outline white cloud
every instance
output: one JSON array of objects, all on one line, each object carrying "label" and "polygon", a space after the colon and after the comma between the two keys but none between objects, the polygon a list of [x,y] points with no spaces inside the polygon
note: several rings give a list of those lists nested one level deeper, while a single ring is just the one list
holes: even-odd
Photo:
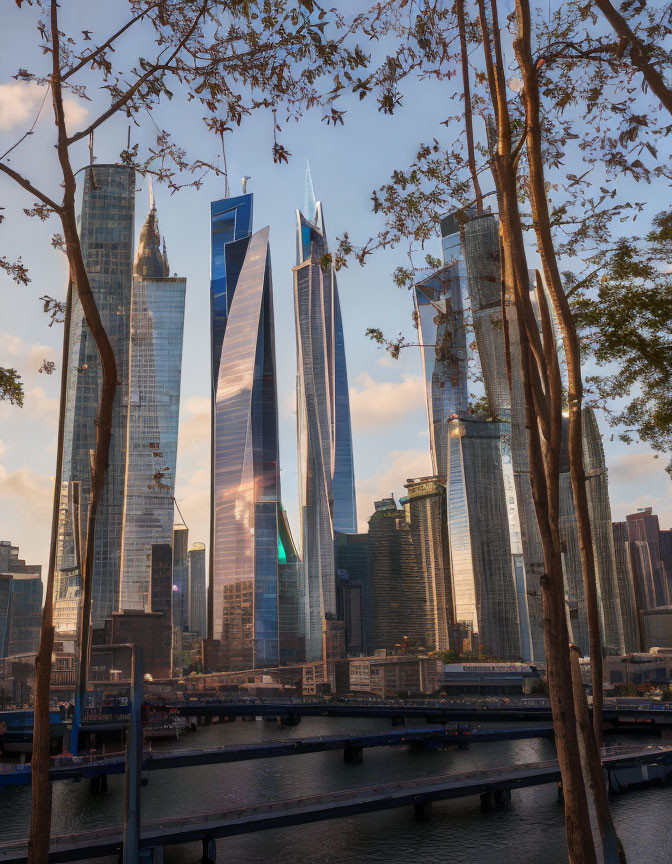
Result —
[{"label": "white cloud", "polygon": [[666,464],[666,458],[648,451],[629,450],[620,454],[608,462],[609,479],[611,483],[634,483],[639,485],[644,478],[650,478],[664,476],[663,471]]},{"label": "white cloud", "polygon": [[54,478],[26,466],[20,468],[10,473],[4,465],[0,465],[0,496],[5,506],[10,505],[12,510],[20,509],[23,513],[43,517],[51,514],[53,486]]},{"label": "white cloud", "polygon": [[55,398],[49,397],[41,387],[35,387],[25,393],[24,406],[24,411],[32,417],[41,421],[53,425],[57,424],[59,399]]},{"label": "white cloud", "polygon": [[431,460],[428,449],[410,449],[406,450],[393,450],[387,453],[383,460],[383,468],[370,476],[358,476],[357,487],[357,504],[359,519],[359,531],[367,531],[367,522],[374,509],[374,501],[394,494],[397,498],[404,493],[404,485],[407,479],[430,475],[432,471]]},{"label": "white cloud", "polygon": [[403,373],[401,380],[380,382],[374,380],[368,372],[363,372],[355,379],[355,383],[350,389],[350,400],[353,428],[358,429],[381,428],[399,422],[407,415],[420,409],[425,403],[424,383],[421,377]]},{"label": "white cloud", "polygon": [[[5,84],[0,84],[0,131],[8,131],[18,128],[27,127],[31,125],[45,95],[45,88],[33,81],[29,82],[12,81]],[[87,108],[77,99],[66,97],[64,101],[64,106],[66,123],[69,129],[80,124],[88,114]],[[48,116],[51,111],[51,105],[47,97],[42,116]]]},{"label": "white cloud", "polygon": [[6,445],[2,439],[0,439],[0,456],[1,456],[5,453],[7,449]]}]

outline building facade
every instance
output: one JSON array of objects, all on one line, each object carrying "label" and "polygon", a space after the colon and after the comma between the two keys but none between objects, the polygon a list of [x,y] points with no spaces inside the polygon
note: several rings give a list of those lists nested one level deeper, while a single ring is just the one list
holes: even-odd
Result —
[{"label": "building facade", "polygon": [[278,514],[280,498],[278,430],[272,287],[267,228],[251,235],[252,203],[251,194],[212,203],[212,299],[213,375],[217,382],[214,400],[213,456],[212,569],[210,589],[210,637],[219,643],[223,669],[250,669],[279,664],[278,601]]},{"label": "building facade", "polygon": [[[95,627],[118,608],[126,479],[126,455],[128,436],[129,345],[131,326],[135,184],[135,173],[129,166],[95,164],[84,168],[80,214],[80,235],[83,257],[92,291],[115,355],[119,384],[115,395],[109,461],[97,516],[95,536],[92,620]],[[57,632],[71,632],[76,625],[81,587],[81,560],[86,534],[91,482],[91,452],[95,450],[97,413],[102,383],[98,353],[75,291],[72,306],[67,367],[63,468],[59,509],[59,525],[54,592],[54,621]]]},{"label": "building facade", "polygon": [[334,269],[331,263],[324,264],[328,250],[322,205],[316,202],[308,172],[305,214],[297,211],[297,263],[294,269],[294,300],[297,346],[297,403],[299,494],[301,525],[301,543],[305,585],[305,614],[306,658],[311,660],[321,659],[323,651],[323,628],[326,617],[337,613],[334,547],[334,531],[355,532],[357,526],[349,400],[342,319]]},{"label": "building facade", "polygon": [[205,639],[207,635],[206,559],[206,548],[204,543],[196,542],[189,547],[188,554],[188,628],[191,633],[198,634]]},{"label": "building facade", "polygon": [[150,610],[151,555],[152,544],[171,543],[174,518],[174,496],[178,430],[186,279],[170,277],[165,242],[162,247],[156,210],[152,200],[149,213],[140,234],[133,281],[130,346],[130,385],[128,391],[128,412],[123,532],[119,598],[119,610]]}]

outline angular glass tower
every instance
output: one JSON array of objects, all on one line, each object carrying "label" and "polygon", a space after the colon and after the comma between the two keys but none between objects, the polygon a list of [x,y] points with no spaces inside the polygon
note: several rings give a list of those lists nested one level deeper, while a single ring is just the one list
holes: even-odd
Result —
[{"label": "angular glass tower", "polygon": [[[83,256],[93,293],[115,354],[119,380],[112,419],[112,435],[109,462],[96,523],[92,615],[94,627],[118,609],[126,480],[126,454],[128,439],[129,344],[131,328],[131,300],[132,296],[135,178],[133,170],[126,166],[97,164],[85,167],[80,216],[80,233]],[[59,526],[54,593],[54,620],[57,631],[72,632],[77,626],[80,587],[80,567],[86,530],[91,481],[91,451],[95,449],[97,413],[102,379],[98,354],[77,296],[74,291],[69,339],[63,467],[59,509]]]},{"label": "angular glass tower", "polygon": [[150,200],[150,211],[141,230],[136,258],[132,298],[130,352],[130,383],[128,403],[126,481],[119,610],[151,610],[151,548],[153,544],[170,544],[172,540],[174,513],[174,494],[179,413],[182,352],[186,279],[170,277],[164,242],[162,247],[156,209]]},{"label": "angular glass tower", "polygon": [[209,636],[219,641],[224,669],[236,670],[278,665],[279,655],[278,622],[278,513],[280,497],[278,427],[271,270],[267,228],[252,235],[252,195],[215,201],[211,206],[212,230],[212,330],[213,434],[212,567],[209,594]]},{"label": "angular glass tower", "polygon": [[301,520],[301,535],[305,588],[306,660],[321,659],[323,650],[323,627],[326,616],[337,612],[335,575],[334,532],[355,533],[357,526],[349,398],[342,318],[334,268],[324,260],[328,252],[322,205],[316,202],[308,168],[306,182],[306,213],[297,212],[297,264],[294,268],[294,297],[297,345],[297,406],[299,497]]}]

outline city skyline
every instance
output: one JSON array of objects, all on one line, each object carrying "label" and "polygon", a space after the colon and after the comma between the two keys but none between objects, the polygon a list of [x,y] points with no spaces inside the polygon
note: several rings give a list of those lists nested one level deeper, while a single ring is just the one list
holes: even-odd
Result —
[{"label": "city skyline", "polygon": [[[409,350],[396,362],[365,340],[352,291],[367,275],[367,270],[349,268],[342,278],[346,289],[342,303],[348,338],[355,465],[358,478],[359,530],[364,528],[375,498],[393,491],[401,497],[406,476],[405,464],[413,467],[408,476],[430,473],[429,449],[422,443],[426,436],[426,417],[419,351]],[[49,470],[53,471],[53,449],[49,429],[54,429],[58,379],[36,374],[42,355],[60,365],[58,338],[63,330],[47,327],[45,321],[40,343],[34,344],[19,336],[20,329],[5,340],[17,364],[23,363],[28,394],[24,413],[3,403],[0,407],[3,424],[0,466],[0,513],[5,513],[8,534],[38,550],[34,556],[45,565],[49,528]],[[207,446],[209,421],[201,382],[194,384],[193,365],[196,356],[202,356],[206,346],[198,336],[206,321],[194,318],[194,302],[206,299],[203,285],[196,286],[191,275],[195,267],[178,266],[179,271],[188,275],[185,358],[177,476],[177,499],[194,537],[208,543],[207,512],[207,485],[201,451]],[[601,417],[614,518],[624,518],[629,507],[652,505],[660,515],[662,525],[672,524],[672,496],[662,460],[642,446],[629,447],[614,440]],[[279,363],[286,373],[279,376],[280,441],[284,499],[293,533],[298,536],[299,526],[296,491],[295,418],[293,407],[293,350],[287,278],[276,277],[276,296],[280,291],[280,303],[276,315],[286,319],[279,326]],[[386,291],[386,303],[376,307],[376,321],[386,319],[390,308],[395,311],[390,328],[406,327],[405,296]],[[175,210],[176,199],[163,199],[163,189],[157,192],[165,233],[174,239],[180,207]],[[271,248],[283,252],[277,239],[279,232],[292,232],[289,208],[271,238]],[[373,421],[372,411],[377,410],[386,431],[386,445],[381,451]],[[201,220],[208,204],[204,190],[194,203]],[[186,248],[173,240],[173,261],[184,260]],[[303,166],[297,167],[299,175],[293,182],[295,197],[303,190]],[[330,205],[330,213],[339,212],[340,196],[336,194]],[[27,451],[19,443],[25,440],[31,449],[29,467],[23,460]],[[138,233],[145,215],[140,204],[135,226]],[[38,529],[27,531],[24,518],[27,513]],[[362,369],[361,356],[367,359]]]}]

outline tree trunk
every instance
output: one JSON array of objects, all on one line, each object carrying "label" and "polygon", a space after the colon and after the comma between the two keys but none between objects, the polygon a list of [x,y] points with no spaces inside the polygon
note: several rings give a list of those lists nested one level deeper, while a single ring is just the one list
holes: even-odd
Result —
[{"label": "tree trunk", "polygon": [[[82,605],[78,697],[82,707],[86,696],[96,516],[108,466],[112,418],[117,381],[117,369],[113,349],[101,320],[85,268],[77,227],[75,208],[76,183],[70,162],[63,104],[60,63],[60,37],[58,29],[58,3],[52,0],[51,9],[52,70],[51,85],[55,119],[58,131],[57,153],[63,176],[64,196],[60,214],[70,271],[70,279],[77,291],[84,315],[100,356],[103,383],[97,418],[96,448],[92,466],[91,489],[82,574]],[[51,803],[48,769],[49,727],[49,691],[53,642],[53,583],[55,564],[55,535],[58,530],[58,519],[63,442],[59,428],[56,486],[47,594],[43,616],[38,657],[36,663],[36,725],[34,733],[38,749],[32,777],[33,789],[28,864],[46,864],[49,850]],[[61,411],[63,416],[66,390],[62,383],[61,396]],[[67,355],[64,355],[63,377],[67,374]],[[65,342],[69,336],[66,328]]]},{"label": "tree trunk", "polygon": [[569,449],[570,475],[577,521],[585,598],[589,631],[589,647],[593,686],[593,725],[598,748],[602,743],[603,671],[600,620],[593,544],[587,496],[583,448],[582,402],[583,390],[579,340],[571,310],[563,290],[552,238],[548,202],[546,196],[541,137],[539,93],[537,76],[531,52],[531,20],[528,0],[517,0],[518,33],[514,46],[523,77],[523,100],[526,116],[526,131],[531,201],[535,229],[547,287],[562,331],[566,357],[569,388]]},{"label": "tree trunk", "polygon": [[620,840],[616,832],[608,803],[599,750],[596,744],[590,720],[586,695],[579,664],[579,648],[574,645],[570,648],[572,681],[577,719],[583,743],[590,788],[595,802],[596,813],[603,846],[605,864],[626,864],[626,857]]},{"label": "tree trunk", "polygon": [[571,864],[592,864],[596,861],[578,742],[570,669],[559,532],[559,452],[561,436],[561,385],[554,340],[548,340],[548,326],[544,326],[546,338],[542,344],[529,295],[527,264],[517,198],[516,155],[511,142],[511,131],[496,1],[491,0],[494,61],[490,45],[490,29],[485,12],[485,0],[479,0],[480,20],[484,46],[487,76],[497,125],[498,140],[491,164],[498,196],[503,245],[507,258],[503,272],[510,274],[520,334],[521,369],[524,389],[531,480],[536,513],[543,545],[546,574],[542,581],[545,639],[551,704],[558,757],[564,789],[565,819],[569,857]]},{"label": "tree trunk", "polygon": [[31,761],[31,812],[28,853],[29,861],[47,861],[49,848],[52,804],[51,783],[49,776],[50,736],[50,690],[51,668],[54,639],[53,615],[54,585],[60,510],[66,397],[67,393],[67,376],[72,298],[72,284],[69,280],[65,309],[56,462],[50,547],[45,599],[42,615],[38,651],[35,663],[35,687],[33,733],[33,745]]}]

